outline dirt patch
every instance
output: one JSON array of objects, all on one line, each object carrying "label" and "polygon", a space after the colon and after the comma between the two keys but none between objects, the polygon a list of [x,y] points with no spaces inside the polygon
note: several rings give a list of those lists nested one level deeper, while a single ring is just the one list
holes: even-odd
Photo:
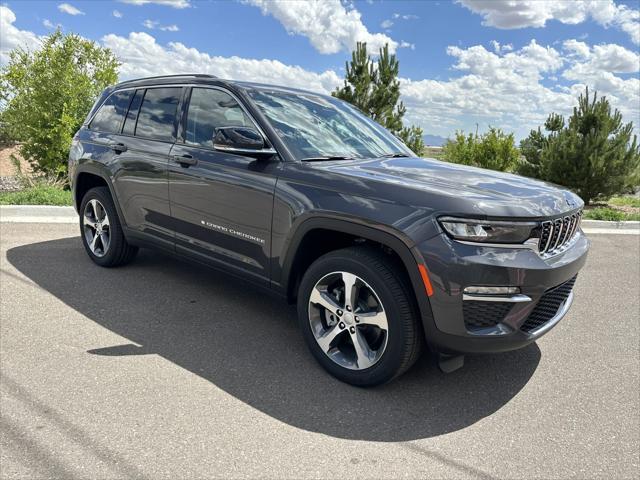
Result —
[{"label": "dirt patch", "polygon": [[8,177],[15,176],[17,173],[15,168],[11,159],[11,155],[15,155],[20,161],[21,168],[23,173],[27,173],[31,172],[31,166],[19,155],[18,146],[11,146],[9,147],[0,147],[0,177]]}]

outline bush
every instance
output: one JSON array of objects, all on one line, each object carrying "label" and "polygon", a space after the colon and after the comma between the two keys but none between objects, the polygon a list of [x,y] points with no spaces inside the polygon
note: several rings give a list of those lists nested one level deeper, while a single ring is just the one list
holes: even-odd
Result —
[{"label": "bush", "polygon": [[607,207],[598,207],[585,210],[584,218],[592,220],[621,221],[640,221],[640,214],[636,213],[628,213]]},{"label": "bush", "polygon": [[13,141],[21,141],[20,154],[30,162],[36,171],[59,176],[66,174],[68,153],[73,136],[82,123],[96,98],[105,87],[117,81],[117,62],[112,52],[74,34],[65,35],[58,30],[43,40],[41,48],[32,52],[18,48],[10,52],[10,60],[0,73],[0,104],[6,105],[1,114],[3,136],[9,134]]},{"label": "bush", "polygon": [[606,97],[597,98],[597,93],[590,99],[588,88],[585,94],[579,97],[578,105],[566,125],[563,116],[551,114],[545,123],[546,134],[539,128],[531,133],[520,145],[525,160],[518,167],[518,173],[548,181],[565,186],[576,191],[588,205],[594,200],[609,198],[613,195],[630,192],[640,181],[640,148],[634,134],[632,121],[623,126],[621,113],[617,109],[612,113],[610,104]]},{"label": "bush", "polygon": [[0,192],[0,205],[46,205],[67,206],[72,205],[72,192],[53,185],[40,184],[15,192]]},{"label": "bush", "polygon": [[516,166],[519,160],[519,153],[515,143],[513,134],[505,134],[501,129],[490,127],[489,131],[481,135],[476,133],[465,135],[462,131],[456,132],[455,140],[448,139],[443,148],[442,157],[450,162],[503,171],[512,171]]}]

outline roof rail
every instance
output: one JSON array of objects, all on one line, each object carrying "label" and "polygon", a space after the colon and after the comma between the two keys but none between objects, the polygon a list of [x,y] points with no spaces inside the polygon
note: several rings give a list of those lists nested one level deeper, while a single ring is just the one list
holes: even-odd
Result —
[{"label": "roof rail", "polygon": [[171,75],[167,75],[153,76],[133,79],[127,80],[119,83],[118,85],[121,85],[135,82],[153,80],[169,78],[183,77],[206,78],[210,78],[217,79],[218,77],[214,75],[210,74],[175,74]]}]

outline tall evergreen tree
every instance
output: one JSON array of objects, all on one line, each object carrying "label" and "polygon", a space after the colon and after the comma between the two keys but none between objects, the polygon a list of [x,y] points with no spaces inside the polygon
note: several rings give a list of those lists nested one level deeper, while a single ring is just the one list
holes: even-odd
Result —
[{"label": "tall evergreen tree", "polygon": [[640,148],[634,135],[632,122],[623,125],[621,114],[617,109],[613,111],[606,97],[590,96],[588,88],[584,95],[580,95],[578,102],[567,124],[562,116],[552,113],[545,123],[546,135],[539,128],[531,132],[528,138],[521,142],[521,151],[526,160],[518,167],[519,173],[549,181],[574,189],[588,205],[593,200],[610,198],[613,194],[623,193],[640,184]]},{"label": "tall evergreen tree", "polygon": [[378,58],[375,65],[367,51],[366,43],[358,42],[356,50],[352,52],[352,60],[346,63],[346,72],[344,86],[335,90],[332,95],[348,102],[379,123],[403,140],[406,145],[418,155],[422,153],[424,146],[422,129],[416,126],[404,127],[402,120],[406,112],[406,108],[400,99],[399,63],[395,55],[389,53],[388,44],[380,49]]}]

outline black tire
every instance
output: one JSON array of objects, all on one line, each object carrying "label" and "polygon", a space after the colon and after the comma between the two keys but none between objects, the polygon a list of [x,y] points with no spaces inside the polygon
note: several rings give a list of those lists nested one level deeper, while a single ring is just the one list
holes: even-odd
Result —
[{"label": "black tire", "polygon": [[[375,386],[388,382],[402,374],[413,365],[420,355],[424,344],[423,332],[418,320],[419,316],[412,290],[406,282],[398,264],[389,256],[376,249],[367,247],[352,247],[331,252],[317,259],[304,274],[298,292],[297,306],[299,323],[306,342],[317,361],[331,374],[340,380],[353,385],[363,387]],[[359,370],[350,369],[336,363],[319,346],[310,323],[309,308],[310,297],[317,283],[333,272],[347,272],[357,276],[372,288],[384,307],[388,326],[386,347],[378,360],[370,367]]]},{"label": "black tire", "polygon": [[[80,231],[83,244],[87,253],[93,262],[103,267],[116,267],[124,265],[131,262],[135,257],[138,251],[138,247],[130,245],[125,238],[118,214],[109,190],[107,187],[96,187],[89,190],[84,196],[81,203],[79,212],[80,218]],[[109,220],[108,234],[109,232],[109,240],[108,247],[104,253],[100,256],[93,252],[87,240],[85,233],[85,213],[88,203],[93,200],[97,200],[103,207]]]}]

